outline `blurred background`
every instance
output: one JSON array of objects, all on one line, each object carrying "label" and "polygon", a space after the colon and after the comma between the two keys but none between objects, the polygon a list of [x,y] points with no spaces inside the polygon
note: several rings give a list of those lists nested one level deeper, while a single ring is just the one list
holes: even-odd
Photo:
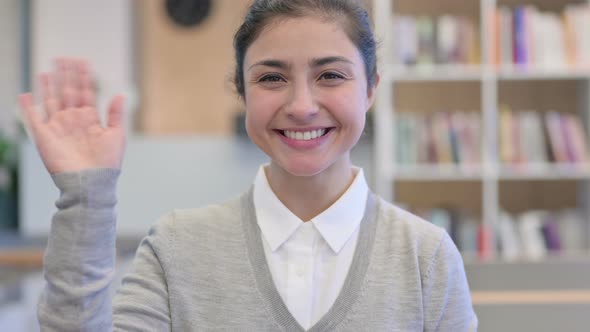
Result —
[{"label": "blurred background", "polygon": [[[590,0],[366,0],[380,44],[379,54],[381,77],[377,103],[368,115],[366,132],[353,151],[353,163],[363,167],[372,189],[385,198],[447,229],[462,252],[481,331],[587,331],[590,321],[590,173],[588,147],[590,120]],[[115,93],[127,95],[129,142],[118,190],[118,275],[112,289],[116,288],[139,242],[155,219],[172,209],[200,206],[229,199],[248,189],[260,164],[268,160],[245,136],[242,105],[233,89],[233,35],[244,15],[249,0],[101,0],[0,0],[0,139],[0,331],[37,331],[35,307],[43,282],[41,272],[43,252],[58,193],[21,126],[16,102],[18,93],[37,90],[36,73],[51,70],[56,56],[88,58],[96,74],[100,111]]]}]

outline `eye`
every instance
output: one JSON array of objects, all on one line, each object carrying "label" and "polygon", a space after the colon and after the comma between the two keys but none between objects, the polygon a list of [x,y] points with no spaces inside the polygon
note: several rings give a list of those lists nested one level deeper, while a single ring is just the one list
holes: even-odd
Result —
[{"label": "eye", "polygon": [[346,78],[341,74],[334,72],[325,72],[320,75],[320,80],[338,80]]},{"label": "eye", "polygon": [[287,81],[280,75],[276,74],[268,74],[263,76],[257,81],[262,82],[275,83]]}]

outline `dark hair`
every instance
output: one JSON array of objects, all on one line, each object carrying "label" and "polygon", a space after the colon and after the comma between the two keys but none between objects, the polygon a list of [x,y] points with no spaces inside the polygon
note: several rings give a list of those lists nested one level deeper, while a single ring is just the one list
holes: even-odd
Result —
[{"label": "dark hair", "polygon": [[363,59],[367,78],[368,88],[374,87],[376,77],[376,44],[367,12],[358,0],[254,0],[248,11],[242,24],[234,36],[234,45],[236,64],[234,79],[234,84],[239,95],[244,98],[245,92],[243,70],[243,65],[245,54],[248,48],[255,40],[266,25],[276,18],[291,18],[307,16],[318,16],[323,18],[337,20],[343,25],[345,32],[359,51]]}]

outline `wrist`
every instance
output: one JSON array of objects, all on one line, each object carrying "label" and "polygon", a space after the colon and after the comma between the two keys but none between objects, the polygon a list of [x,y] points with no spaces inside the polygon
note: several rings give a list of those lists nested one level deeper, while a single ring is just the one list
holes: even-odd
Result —
[{"label": "wrist", "polygon": [[98,208],[114,206],[116,203],[116,187],[118,178],[121,170],[112,168],[95,168],[93,169],[87,169],[75,172],[63,172],[50,175],[60,192],[61,196],[59,201],[63,203],[70,202],[81,202],[93,208]]}]

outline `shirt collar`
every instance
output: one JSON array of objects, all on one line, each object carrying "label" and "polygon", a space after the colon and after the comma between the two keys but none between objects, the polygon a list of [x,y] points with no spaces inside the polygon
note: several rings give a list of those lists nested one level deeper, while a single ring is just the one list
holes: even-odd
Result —
[{"label": "shirt collar", "polygon": [[[355,168],[356,175],[351,185],[339,199],[327,209],[311,220],[315,227],[334,252],[338,253],[350,238],[364,217],[368,188],[362,168]],[[290,238],[303,222],[284,205],[273,192],[268,182],[264,169],[264,164],[259,169],[255,179],[253,196],[257,220],[263,236],[269,245],[271,250],[274,251]]]}]

